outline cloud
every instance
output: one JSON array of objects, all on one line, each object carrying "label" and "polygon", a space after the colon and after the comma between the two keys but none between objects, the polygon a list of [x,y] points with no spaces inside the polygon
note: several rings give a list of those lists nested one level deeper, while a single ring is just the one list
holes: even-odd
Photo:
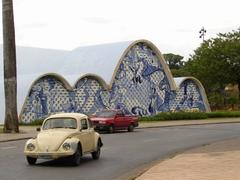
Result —
[{"label": "cloud", "polygon": [[81,19],[83,19],[83,20],[89,23],[101,24],[105,24],[110,23],[110,20],[106,19],[107,18],[97,17],[86,17]]},{"label": "cloud", "polygon": [[27,24],[23,26],[26,28],[43,28],[48,26],[48,24],[46,23],[33,23],[31,24]]}]

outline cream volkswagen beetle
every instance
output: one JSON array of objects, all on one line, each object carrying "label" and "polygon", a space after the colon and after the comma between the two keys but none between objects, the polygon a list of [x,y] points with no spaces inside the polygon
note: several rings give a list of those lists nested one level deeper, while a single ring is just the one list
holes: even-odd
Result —
[{"label": "cream volkswagen beetle", "polygon": [[31,165],[35,164],[38,158],[47,159],[55,159],[63,157],[69,157],[74,165],[79,165],[81,156],[88,153],[91,153],[93,159],[99,159],[100,155],[100,149],[103,144],[100,135],[96,132],[94,130],[87,116],[83,114],[77,113],[60,113],[58,114],[52,115],[45,119],[42,125],[40,132],[37,137],[29,140],[25,143],[24,153],[29,164]]}]

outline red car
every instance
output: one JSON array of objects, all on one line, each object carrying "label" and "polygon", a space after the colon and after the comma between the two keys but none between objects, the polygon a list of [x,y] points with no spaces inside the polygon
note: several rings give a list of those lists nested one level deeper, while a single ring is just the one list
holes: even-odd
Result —
[{"label": "red car", "polygon": [[124,114],[123,111],[119,110],[102,110],[104,111],[97,112],[96,115],[92,116],[90,119],[95,127],[96,130],[106,130],[110,133],[112,133],[116,130],[123,130],[125,129],[131,132],[135,129],[134,128],[138,126],[138,118],[137,116],[127,115]]}]

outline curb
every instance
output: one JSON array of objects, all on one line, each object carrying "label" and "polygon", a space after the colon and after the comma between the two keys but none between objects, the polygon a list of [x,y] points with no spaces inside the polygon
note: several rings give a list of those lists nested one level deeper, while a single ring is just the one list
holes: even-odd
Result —
[{"label": "curb", "polygon": [[227,124],[240,123],[240,121],[234,121],[230,122],[209,122],[198,124],[200,123],[185,124],[168,125],[160,125],[152,126],[140,127],[136,127],[136,129],[142,129],[159,128],[164,127],[162,128],[169,127],[173,127],[182,126],[186,126],[201,125],[216,124]]},{"label": "curb", "polygon": [[28,136],[30,137],[25,137],[12,139],[0,140],[0,143],[9,142],[13,141],[24,140],[33,138],[33,136]]}]

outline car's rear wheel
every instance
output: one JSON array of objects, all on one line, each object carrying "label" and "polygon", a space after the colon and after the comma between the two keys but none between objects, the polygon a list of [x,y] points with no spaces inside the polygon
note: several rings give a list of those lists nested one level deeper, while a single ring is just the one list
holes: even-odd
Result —
[{"label": "car's rear wheel", "polygon": [[130,124],[128,127],[128,132],[133,132],[134,131],[134,127],[133,124]]},{"label": "car's rear wheel", "polygon": [[72,157],[72,161],[73,165],[78,166],[80,163],[82,154],[82,150],[79,144],[78,147],[76,151]]},{"label": "car's rear wheel", "polygon": [[97,150],[91,153],[92,154],[92,158],[95,160],[98,160],[100,156],[101,150],[101,143],[102,142],[98,141]]},{"label": "car's rear wheel", "polygon": [[30,165],[34,165],[36,163],[37,159],[38,158],[35,158],[27,156],[26,158],[29,164]]},{"label": "car's rear wheel", "polygon": [[114,131],[114,126],[112,125],[110,125],[108,129],[109,134],[110,133],[113,133]]}]

